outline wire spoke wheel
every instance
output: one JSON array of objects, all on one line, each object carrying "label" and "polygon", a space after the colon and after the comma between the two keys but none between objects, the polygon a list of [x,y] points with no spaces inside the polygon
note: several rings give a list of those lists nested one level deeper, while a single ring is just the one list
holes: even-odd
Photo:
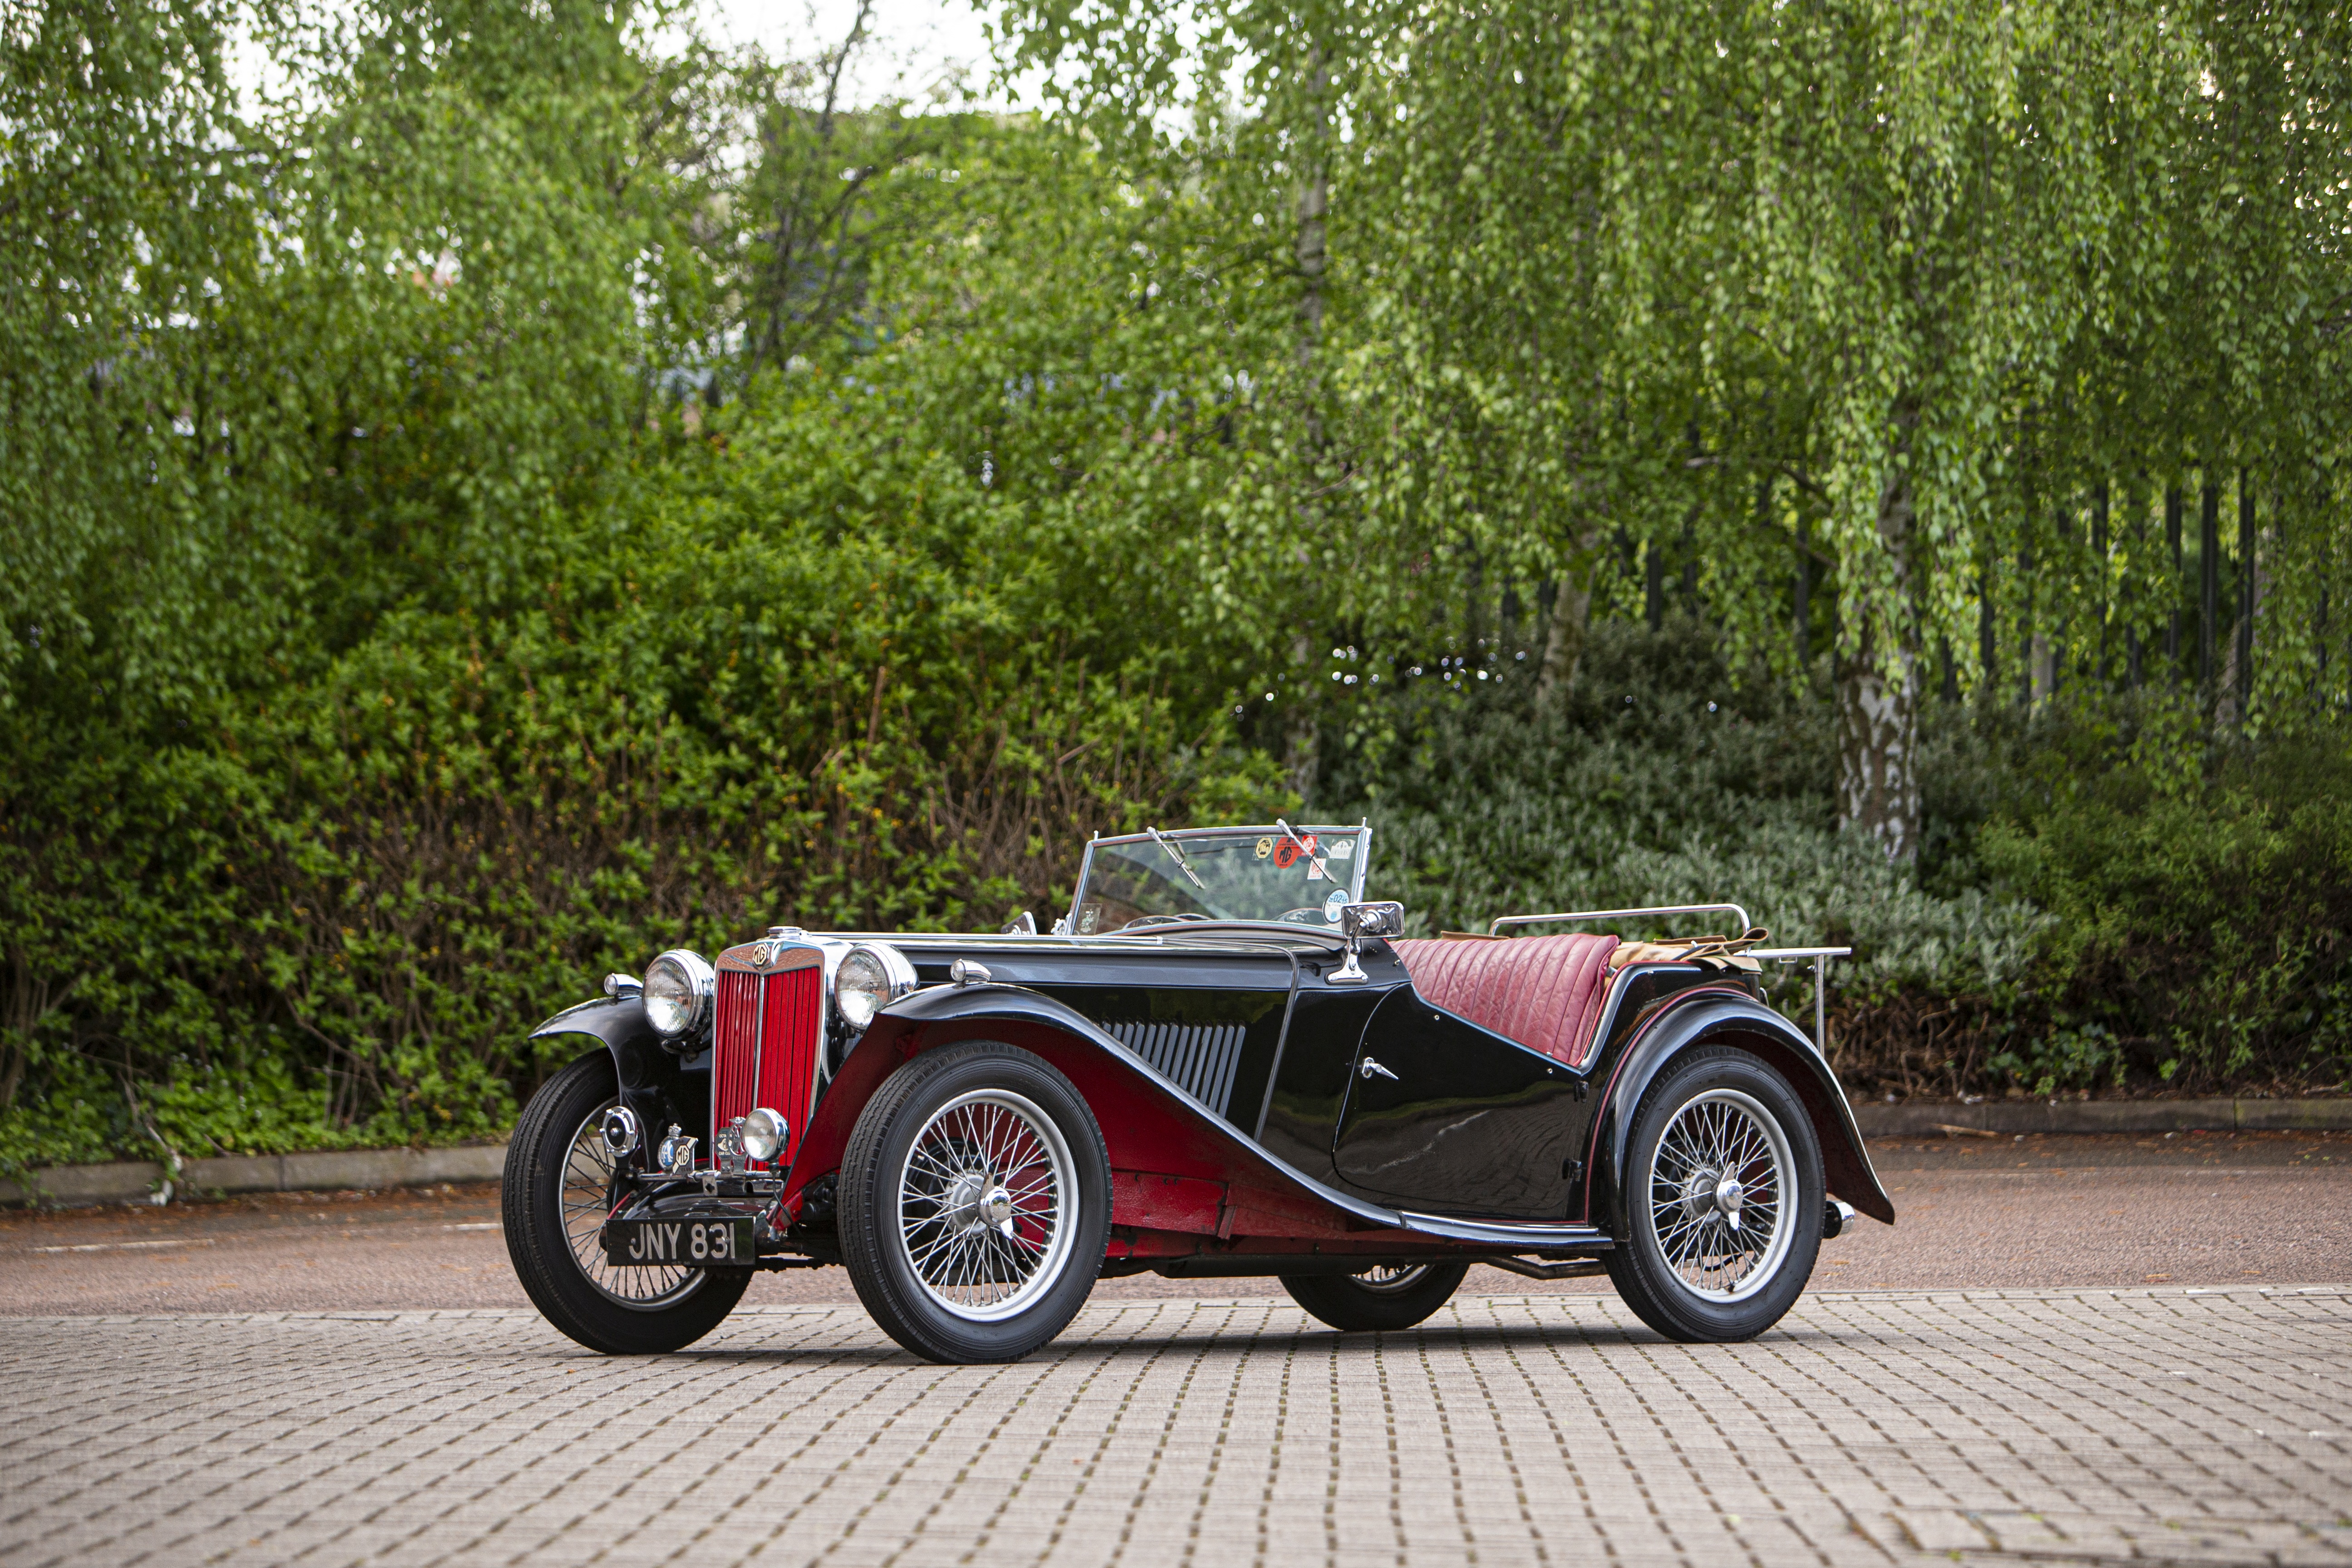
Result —
[{"label": "wire spoke wheel", "polygon": [[897,1239],[916,1282],[938,1307],[964,1321],[990,1323],[1019,1314],[1054,1287],[1071,1252],[1075,1233],[1076,1166],[1055,1120],[1032,1100],[1007,1089],[982,1089],[957,1096],[935,1111],[917,1132],[898,1172]]},{"label": "wire spoke wheel", "polygon": [[1283,1289],[1313,1317],[1341,1331],[1400,1331],[1413,1327],[1444,1306],[1467,1274],[1467,1262],[1389,1261],[1349,1275],[1280,1275]]},{"label": "wire spoke wheel", "polygon": [[1387,1264],[1351,1277],[1363,1289],[1379,1293],[1391,1294],[1411,1290],[1429,1275],[1429,1266],[1423,1264]]},{"label": "wire spoke wheel", "polygon": [[601,1232],[611,1208],[612,1180],[616,1162],[601,1136],[601,1122],[615,1099],[593,1111],[575,1131],[565,1157],[561,1194],[561,1224],[573,1259],[589,1284],[609,1300],[631,1309],[656,1310],[675,1305],[694,1293],[705,1280],[704,1271],[673,1265],[616,1268],[607,1262]]},{"label": "wire spoke wheel", "polygon": [[1798,1189],[1796,1159],[1779,1120],[1760,1101],[1738,1089],[1720,1088],[1697,1095],[1676,1111],[1657,1142],[1644,1186],[1650,1224],[1671,1276],[1688,1292],[1709,1302],[1741,1302],[1773,1281],[1792,1244],[1791,1205]]},{"label": "wire spoke wheel", "polygon": [[622,1194],[614,1190],[615,1158],[603,1142],[600,1129],[604,1113],[617,1102],[617,1073],[610,1053],[600,1047],[554,1074],[526,1104],[508,1147],[499,1200],[504,1238],[520,1283],[551,1326],[579,1343],[605,1354],[656,1354],[675,1352],[709,1333],[739,1303],[753,1275],[749,1268],[690,1269],[671,1266],[614,1268],[606,1262],[601,1235],[609,1209]]}]

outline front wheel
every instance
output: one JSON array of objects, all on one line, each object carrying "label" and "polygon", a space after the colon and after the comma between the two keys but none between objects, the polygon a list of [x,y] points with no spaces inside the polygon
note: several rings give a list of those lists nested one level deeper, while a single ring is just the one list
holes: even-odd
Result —
[{"label": "front wheel", "polygon": [[727,1316],[749,1286],[751,1270],[699,1270],[677,1267],[615,1268],[605,1261],[601,1231],[609,1208],[614,1160],[598,1131],[605,1110],[618,1103],[616,1074],[609,1053],[598,1049],[550,1079],[526,1107],[509,1146],[501,1194],[502,1227],[517,1275],[534,1303],[555,1328],[583,1345],[609,1354],[643,1354],[673,1352],[704,1336]]},{"label": "front wheel", "polygon": [[1325,1275],[1279,1276],[1283,1288],[1307,1312],[1341,1331],[1396,1331],[1413,1327],[1443,1307],[1458,1288],[1467,1273],[1467,1263],[1419,1263],[1380,1267],[1354,1276]]},{"label": "front wheel", "polygon": [[1104,1138],[1089,1109],[1066,1077],[1041,1058],[1004,1044],[977,1043],[928,1052],[898,1069],[864,1107],[847,1145],[839,1181],[839,1235],[844,1262],[863,1303],[880,1327],[905,1348],[930,1361],[959,1363],[1017,1361],[1055,1337],[1084,1303],[1098,1274],[1108,1235],[1111,1182]]},{"label": "front wheel", "polygon": [[1729,1047],[1706,1046],[1675,1060],[1644,1095],[1633,1122],[1625,1180],[1627,1236],[1605,1258],[1613,1284],[1633,1311],[1660,1334],[1685,1343],[1749,1340],[1772,1326],[1793,1306],[1814,1266],[1826,1207],[1821,1155],[1811,1124],[1787,1082],[1759,1058]]}]

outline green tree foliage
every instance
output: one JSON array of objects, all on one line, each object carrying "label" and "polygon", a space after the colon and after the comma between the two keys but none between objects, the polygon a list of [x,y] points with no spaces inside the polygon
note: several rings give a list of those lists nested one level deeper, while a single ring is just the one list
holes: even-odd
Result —
[{"label": "green tree foliage", "polygon": [[[866,25],[801,60],[713,47],[680,12],[382,0],[354,7],[58,0],[0,21],[0,1159],[491,1134],[542,1069],[525,1031],[605,971],[761,924],[971,926],[1057,908],[1087,831],[1361,805],[1383,830],[1375,874],[1439,926],[1528,905],[1736,895],[1789,935],[1848,935],[1864,947],[1838,1026],[1856,1079],[1899,1089],[2326,1081],[2343,1071],[2340,826],[2327,814],[2344,688],[2344,19],[2323,6],[2236,14],[1968,6],[1930,17],[1878,5],[1427,7],[1026,0],[1002,12],[1006,65],[1045,68],[1044,116],[842,100]],[[267,61],[264,92],[231,88],[233,50]]]},{"label": "green tree foliage", "polygon": [[[733,398],[677,402],[756,311],[775,260],[730,216],[767,185],[712,158],[714,126],[772,89],[764,62],[713,64],[688,80],[596,10],[536,16],[447,8],[365,11],[340,30],[262,32],[306,71],[286,100],[234,121],[217,59],[239,16],[158,10],[141,21],[178,44],[116,89],[161,128],[110,100],[9,162],[10,211],[87,246],[66,272],[15,295],[5,330],[49,353],[12,356],[10,440],[52,443],[10,468],[9,553],[49,573],[12,577],[5,908],[9,984],[0,1098],[15,1160],[152,1143],[188,1152],[494,1131],[538,1068],[521,1036],[551,1004],[656,948],[772,919],[853,926],[994,922],[1022,902],[1045,907],[1088,829],[1265,809],[1270,773],[1231,746],[1223,695],[1198,672],[1245,665],[1193,566],[1221,557],[1215,521],[1171,499],[1221,492],[1247,451],[1211,428],[1229,389],[1179,334],[1140,335],[1131,262],[1156,212],[1069,142],[957,121],[875,175],[877,216],[855,220],[856,289],[815,313],[791,368],[742,354]],[[11,63],[26,111],[75,95],[33,79],[103,58],[60,7]],[[77,293],[104,298],[104,332],[60,314]],[[1164,302],[1213,324],[1214,288]]]},{"label": "green tree foliage", "polygon": [[[1363,631],[1424,632],[1439,605],[1467,641],[1492,638],[1513,595],[1550,605],[1545,668],[1568,677],[1604,545],[1680,565],[1744,647],[1788,672],[1810,655],[1788,636],[1788,587],[1800,547],[1833,571],[1843,815],[1902,859],[1919,848],[1916,705],[1945,661],[1963,689],[1983,679],[1988,620],[2049,672],[2114,658],[2121,580],[2151,578],[2147,545],[2091,518],[2112,482],[2257,467],[2273,558],[2329,565],[2298,583],[2333,582],[2346,379],[2336,372],[2343,305],[2345,22],[2338,8],[2285,6],[2259,14],[1984,5],[1923,14],[1867,0],[1784,7],[1698,3],[1580,9],[1534,0],[1435,12],[1412,5],[1202,5],[1178,11],[1115,0],[1034,0],[1009,12],[1024,61],[1052,66],[1067,103],[1100,136],[1193,172],[1238,218],[1316,235],[1265,316],[1312,296],[1322,357],[1352,419],[1310,396],[1293,414],[1319,464],[1293,463],[1294,483],[1402,563],[1424,558],[1443,574],[1363,573],[1333,616]],[[2316,674],[2316,588],[2265,622],[2279,692]],[[2229,702],[2248,711],[2252,670]]]}]

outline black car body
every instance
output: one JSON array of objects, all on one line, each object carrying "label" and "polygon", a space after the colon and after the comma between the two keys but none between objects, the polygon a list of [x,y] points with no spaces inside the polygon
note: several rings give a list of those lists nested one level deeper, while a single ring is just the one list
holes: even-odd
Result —
[{"label": "black car body", "polygon": [[[1855,1213],[1895,1218],[1821,1046],[1762,999],[1760,963],[1827,958],[1838,950],[1760,950],[1738,910],[1738,936],[1651,942],[1590,934],[1398,936],[1401,910],[1362,900],[1370,828],[1274,826],[1099,838],[1052,934],[878,935],[773,929],[698,969],[692,954],[664,954],[644,988],[623,978],[538,1031],[593,1036],[602,1047],[534,1101],[510,1152],[508,1231],[523,1279],[559,1326],[603,1350],[665,1349],[708,1331],[757,1268],[846,1263],[868,1308],[908,1348],[940,1360],[1002,1360],[1051,1338],[1100,1274],[1278,1275],[1309,1310],[1342,1328],[1401,1327],[1436,1309],[1474,1260],[1541,1277],[1606,1270],[1647,1321],[1681,1339],[1746,1338],[1779,1318],[1811,1269],[1813,1249]],[[1680,911],[1607,911],[1661,922]]]}]

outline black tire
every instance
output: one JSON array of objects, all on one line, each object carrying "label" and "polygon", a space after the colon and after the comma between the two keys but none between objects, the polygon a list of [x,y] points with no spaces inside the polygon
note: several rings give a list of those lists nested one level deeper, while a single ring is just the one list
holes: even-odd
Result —
[{"label": "black tire", "polygon": [[747,1289],[752,1271],[686,1269],[646,1282],[646,1270],[609,1270],[618,1292],[646,1292],[635,1301],[598,1282],[592,1247],[602,1214],[575,1213],[566,1227],[566,1183],[587,1191],[589,1162],[611,1162],[598,1142],[592,1155],[576,1154],[579,1140],[617,1100],[617,1080],[610,1054],[599,1048],[551,1078],[526,1107],[509,1146],[501,1194],[503,1230],[516,1273],[533,1302],[554,1327],[583,1345],[611,1355],[672,1352],[703,1337],[729,1314]]},{"label": "black tire", "polygon": [[1307,1312],[1340,1331],[1397,1331],[1417,1325],[1444,1306],[1459,1287],[1467,1272],[1468,1263],[1411,1264],[1401,1270],[1381,1268],[1360,1275],[1287,1275],[1279,1277],[1284,1289]]},{"label": "black tire", "polygon": [[[1626,1235],[1604,1258],[1616,1289],[1642,1321],[1662,1334],[1682,1343],[1748,1341],[1770,1328],[1793,1306],[1812,1272],[1821,1239],[1825,1201],[1819,1142],[1801,1101],[1780,1075],[1759,1058],[1730,1047],[1710,1046],[1694,1049],[1674,1061],[1646,1092],[1633,1121],[1625,1173]],[[1740,1191],[1728,1198],[1713,1195],[1727,1173]],[[1671,1131],[1676,1142],[1661,1154]]]},{"label": "black tire", "polygon": [[864,1107],[849,1141],[839,1179],[838,1232],[843,1259],[862,1302],[880,1327],[908,1351],[932,1362],[967,1363],[1016,1361],[1055,1338],[1085,1302],[1099,1273],[1110,1220],[1110,1178],[1106,1146],[1095,1118],[1069,1080],[1043,1058],[1007,1045],[982,1042],[940,1048],[901,1067]]}]

